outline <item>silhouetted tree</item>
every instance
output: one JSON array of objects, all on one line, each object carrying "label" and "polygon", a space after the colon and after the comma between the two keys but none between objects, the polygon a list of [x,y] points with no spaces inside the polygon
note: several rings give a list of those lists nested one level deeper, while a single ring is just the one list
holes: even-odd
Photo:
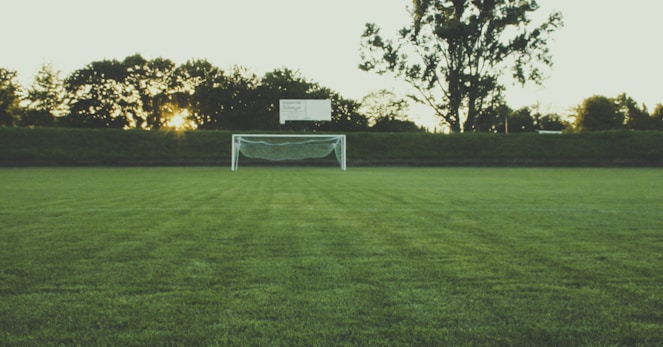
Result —
[{"label": "silhouetted tree", "polygon": [[9,70],[4,68],[0,68],[0,127],[8,126],[12,127],[16,125],[19,118],[20,108],[20,85],[16,82],[17,72]]},{"label": "silhouetted tree", "polygon": [[410,105],[407,100],[397,97],[393,91],[382,89],[370,93],[363,98],[361,102],[360,113],[366,116],[369,122],[371,131],[386,132],[419,132],[424,130],[408,119],[407,113]]},{"label": "silhouetted tree", "polygon": [[116,60],[104,60],[91,63],[85,67],[74,72],[65,81],[65,87],[68,93],[70,113],[67,117],[67,124],[76,127],[100,127],[123,128],[130,126],[132,117],[131,113],[126,112],[127,106],[139,98],[137,93],[126,93],[124,84],[127,73],[124,65]]},{"label": "silhouetted tree", "polygon": [[36,76],[33,84],[27,93],[27,100],[28,104],[24,114],[20,122],[21,126],[46,126],[53,125],[56,119],[63,117],[68,111],[66,103],[66,93],[64,88],[63,81],[60,76],[60,71],[54,70],[52,65],[48,64],[41,67]]},{"label": "silhouetted tree", "polygon": [[259,89],[260,79],[254,74],[249,72],[246,68],[235,66],[232,70],[224,75],[224,83],[221,89],[221,106],[223,110],[221,117],[222,128],[226,129],[245,130],[268,130],[277,129],[273,126],[279,121],[272,121],[266,117],[266,111],[263,104],[261,92]]},{"label": "silhouetted tree", "polygon": [[636,130],[647,130],[652,128],[652,122],[645,106],[641,108],[638,106],[634,99],[623,93],[614,98],[614,102],[616,103],[618,111],[622,114],[625,120],[625,125],[627,129]]},{"label": "silhouetted tree", "polygon": [[624,116],[619,111],[616,104],[611,99],[604,96],[593,96],[584,100],[582,104],[576,109],[575,130],[582,131],[611,130],[623,128],[624,120]]},{"label": "silhouetted tree", "polygon": [[511,67],[513,78],[523,84],[528,80],[540,84],[543,78],[541,67],[553,64],[547,46],[549,35],[562,25],[561,13],[553,12],[543,24],[532,28],[530,15],[539,8],[536,1],[488,0],[414,0],[411,10],[412,23],[400,31],[400,35],[396,42],[383,39],[377,26],[373,24],[367,24],[363,37],[360,68],[367,71],[375,71],[380,74],[391,73],[404,80],[418,91],[417,100],[430,106],[454,132],[474,130],[480,127],[476,120],[489,108],[494,108],[501,102],[504,85],[498,81],[506,67]]},{"label": "silhouetted tree", "polygon": [[663,130],[663,104],[657,104],[653,111],[651,115],[651,120],[652,124],[651,128],[654,130]]},{"label": "silhouetted tree", "polygon": [[499,103],[486,108],[477,116],[476,123],[476,131],[481,132],[486,132],[503,133],[506,131],[505,124],[506,119],[510,116],[513,111],[504,103]]},{"label": "silhouetted tree", "polygon": [[327,89],[323,93],[327,94],[332,104],[332,122],[318,123],[317,129],[321,130],[338,131],[364,131],[368,130],[368,120],[364,115],[359,112],[360,103],[354,100],[344,98],[339,94]]},{"label": "silhouetted tree", "polygon": [[[171,60],[160,58],[148,61],[139,54],[126,57],[123,61],[113,60],[95,61],[76,71],[66,78],[64,85],[69,112],[63,117],[65,125],[76,127],[102,127],[152,129],[179,126],[182,117],[186,128],[244,130],[325,130],[366,129],[366,118],[357,112],[358,103],[343,98],[337,93],[314,82],[310,82],[291,70],[283,69],[268,73],[261,79],[244,68],[236,66],[227,71],[222,70],[205,60],[191,60],[177,67]],[[30,94],[32,109],[24,118],[24,125],[49,125],[56,114],[50,113],[63,96],[57,92],[61,86],[54,71],[44,68]],[[282,126],[278,124],[278,101],[286,98],[309,99],[332,99],[334,120],[330,122],[307,122]],[[16,116],[6,124],[15,124]]]},{"label": "silhouetted tree", "polygon": [[529,108],[525,107],[517,110],[511,113],[508,118],[508,133],[534,132],[537,128],[535,118],[532,114]]},{"label": "silhouetted tree", "polygon": [[360,112],[367,117],[371,125],[383,119],[387,119],[391,120],[398,119],[402,120],[407,119],[407,112],[410,106],[407,100],[397,97],[393,91],[382,89],[370,93],[361,100]]},{"label": "silhouetted tree", "polygon": [[123,60],[122,64],[126,70],[125,84],[126,90],[136,94],[137,98],[124,104],[125,112],[133,115],[130,126],[136,128],[144,128],[148,129],[159,128],[165,125],[163,114],[170,114],[173,108],[170,104],[171,95],[171,85],[173,78],[173,74],[176,67],[175,63],[168,59],[158,58],[152,60],[148,60],[137,54],[128,57]]},{"label": "silhouetted tree", "polygon": [[541,130],[560,131],[565,130],[567,126],[560,116],[556,114],[546,114],[548,115],[541,116],[538,120],[539,129]]},{"label": "silhouetted tree", "polygon": [[174,72],[172,88],[172,101],[174,109],[184,109],[188,110],[190,119],[196,123],[199,129],[221,129],[220,114],[223,110],[220,106],[221,102],[219,96],[221,87],[224,81],[223,72],[218,68],[214,66],[206,60],[191,60],[177,67]]}]

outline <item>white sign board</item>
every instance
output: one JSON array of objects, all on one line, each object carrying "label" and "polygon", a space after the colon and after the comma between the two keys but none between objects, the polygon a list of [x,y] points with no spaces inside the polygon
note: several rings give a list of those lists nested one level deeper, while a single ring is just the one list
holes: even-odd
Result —
[{"label": "white sign board", "polygon": [[285,124],[286,121],[331,121],[331,100],[327,99],[321,100],[315,100],[311,99],[307,100],[281,99],[279,106],[279,119],[281,124]]}]

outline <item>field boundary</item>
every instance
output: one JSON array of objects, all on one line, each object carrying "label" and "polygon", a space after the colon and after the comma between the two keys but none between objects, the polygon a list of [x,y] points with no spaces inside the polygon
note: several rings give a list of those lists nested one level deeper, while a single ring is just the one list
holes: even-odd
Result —
[{"label": "field boundary", "polygon": [[[609,132],[553,135],[532,133],[511,135],[478,133],[449,135],[412,133],[347,133],[348,148],[347,152],[348,166],[504,166],[617,167],[663,167],[663,132],[647,131],[615,131]],[[0,166],[230,166],[232,133],[224,131],[192,131],[186,132],[103,129],[19,128],[0,128]],[[305,166],[327,165],[328,161],[313,160],[298,163]],[[243,160],[243,165],[274,165],[274,163]]]}]

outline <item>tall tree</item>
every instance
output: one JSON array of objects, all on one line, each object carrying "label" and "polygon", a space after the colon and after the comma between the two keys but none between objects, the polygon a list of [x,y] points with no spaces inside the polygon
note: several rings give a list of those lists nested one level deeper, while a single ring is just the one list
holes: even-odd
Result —
[{"label": "tall tree", "polygon": [[513,112],[509,115],[508,120],[508,133],[534,132],[536,130],[535,119],[530,109],[526,107],[524,107]]},{"label": "tall tree", "polygon": [[591,131],[610,130],[623,129],[624,120],[624,116],[619,110],[615,102],[608,97],[596,95],[585,99],[581,105],[577,107],[576,111],[575,128],[579,131]]},{"label": "tall tree", "polygon": [[663,130],[663,104],[657,104],[654,109],[654,110],[651,115],[651,120],[652,124],[651,128],[654,130]]},{"label": "tall tree", "polygon": [[131,110],[125,106],[135,101],[138,97],[136,93],[126,93],[125,82],[127,71],[124,65],[116,60],[104,60],[91,63],[85,67],[74,72],[65,81],[65,86],[70,98],[69,107],[68,123],[75,127],[102,127],[125,128],[131,126]]},{"label": "tall tree", "polygon": [[419,127],[413,122],[408,120],[409,102],[405,99],[397,97],[393,91],[382,89],[370,93],[363,98],[361,102],[360,112],[366,116],[371,126],[371,131],[390,132],[416,132],[423,130]]},{"label": "tall tree", "polygon": [[9,126],[15,126],[19,117],[21,96],[20,95],[20,86],[16,81],[17,72],[3,68],[0,68],[0,127]]},{"label": "tall tree", "polygon": [[625,125],[628,129],[635,130],[647,130],[652,128],[653,123],[645,105],[641,107],[638,106],[636,101],[625,93],[621,93],[614,100],[618,108],[618,110],[623,116],[625,120]]},{"label": "tall tree", "polygon": [[382,89],[370,93],[363,98],[361,102],[361,112],[367,116],[372,126],[373,125],[380,121],[387,120],[391,121],[396,120],[407,120],[407,112],[410,106],[407,100],[397,97],[393,91]]},{"label": "tall tree", "polygon": [[535,0],[414,0],[410,10],[412,21],[408,26],[402,29],[396,41],[382,39],[378,26],[368,23],[363,35],[360,68],[367,71],[375,71],[380,74],[389,73],[403,79],[416,90],[415,100],[429,105],[454,132],[474,130],[478,129],[477,118],[489,108],[497,109],[502,102],[502,93],[505,88],[501,79],[506,69],[510,67],[514,79],[524,85],[528,80],[540,84],[544,77],[542,67],[553,65],[547,42],[549,36],[562,25],[561,13],[553,12],[544,23],[533,26],[530,17],[539,7]]},{"label": "tall tree", "polygon": [[67,114],[66,95],[62,78],[60,76],[60,71],[54,69],[51,64],[46,64],[41,66],[30,89],[27,92],[27,99],[28,103],[26,111],[21,120],[21,126],[46,126],[51,125],[58,119]]},{"label": "tall tree", "polygon": [[477,117],[475,131],[482,132],[504,133],[507,131],[506,127],[508,124],[507,118],[512,114],[513,110],[505,103],[499,103],[491,106],[483,110]]},{"label": "tall tree", "polygon": [[220,105],[223,110],[221,116],[222,128],[226,129],[249,130],[264,130],[275,129],[270,122],[266,122],[265,115],[266,113],[260,100],[261,97],[258,90],[260,79],[254,74],[249,72],[246,68],[235,66],[231,70],[224,73],[224,82],[221,87],[220,100]]},{"label": "tall tree", "polygon": [[549,114],[539,117],[538,121],[539,129],[542,130],[557,131],[561,131],[567,128],[568,124],[567,125],[560,115],[552,113],[554,114]]},{"label": "tall tree", "polygon": [[148,60],[137,54],[125,58],[122,63],[127,72],[124,85],[126,90],[124,95],[137,95],[129,102],[125,102],[124,108],[126,112],[132,115],[130,127],[139,128],[159,128],[164,125],[164,121],[162,117],[164,110],[168,110],[168,104],[170,100],[170,85],[172,81],[174,71],[176,67],[175,63],[168,59],[158,58],[152,60]]},{"label": "tall tree", "polygon": [[314,130],[333,131],[364,131],[368,130],[368,119],[364,115],[360,113],[360,103],[354,100],[345,98],[330,89],[322,88],[317,97],[313,94],[315,98],[327,98],[331,100],[332,106],[332,122],[317,122]]},{"label": "tall tree", "polygon": [[220,86],[222,77],[222,71],[206,60],[190,60],[176,68],[173,75],[172,92],[172,103],[170,112],[166,111],[165,115],[173,115],[179,110],[187,110],[191,120],[196,123],[197,127],[203,129],[210,129],[221,128],[215,123],[218,123],[218,103],[215,99],[216,94],[215,89]]},{"label": "tall tree", "polygon": [[192,119],[200,129],[266,129],[258,124],[253,128],[254,123],[252,119],[256,106],[256,90],[259,80],[255,75],[249,73],[246,69],[236,66],[229,72],[220,69],[205,60],[193,60],[178,67],[175,72],[175,92],[174,96],[175,104],[180,108],[187,108]]}]

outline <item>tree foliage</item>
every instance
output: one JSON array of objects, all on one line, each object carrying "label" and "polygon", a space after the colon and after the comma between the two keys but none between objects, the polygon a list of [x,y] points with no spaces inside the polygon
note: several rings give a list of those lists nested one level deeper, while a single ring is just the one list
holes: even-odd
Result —
[{"label": "tree foliage", "polygon": [[15,126],[19,118],[20,106],[20,87],[16,80],[17,72],[3,68],[0,68],[0,127],[9,126]]},{"label": "tree foliage", "polygon": [[48,126],[53,125],[55,121],[66,115],[67,111],[66,102],[66,95],[62,78],[60,76],[60,71],[55,70],[53,66],[49,64],[44,64],[39,70],[30,89],[28,89],[26,98],[27,104],[26,108],[20,122],[21,126]]},{"label": "tree foliage", "polygon": [[616,104],[609,98],[597,95],[585,99],[581,105],[577,109],[575,124],[576,130],[581,131],[611,130],[623,128],[624,120],[624,116],[619,112]]},{"label": "tree foliage", "polygon": [[381,89],[370,93],[363,98],[361,102],[362,106],[361,108],[363,113],[368,117],[369,121],[373,124],[382,120],[403,120],[407,118],[407,113],[410,106],[407,100],[399,97],[392,91],[384,89]]},{"label": "tree foliage", "polygon": [[160,128],[164,126],[167,119],[164,119],[163,114],[173,115],[172,98],[171,87],[173,83],[173,74],[176,67],[175,63],[168,59],[158,58],[152,60],[148,60],[137,54],[125,58],[122,64],[126,71],[124,86],[126,89],[125,94],[133,95],[131,102],[125,103],[125,107],[131,108],[130,112],[132,116],[131,127],[138,128]]},{"label": "tree foliage", "polygon": [[618,110],[624,117],[624,124],[627,129],[636,130],[647,130],[652,128],[652,121],[648,112],[646,106],[639,107],[634,99],[624,93],[622,93],[615,98],[614,101],[616,103]]},{"label": "tree foliage", "polygon": [[663,104],[657,104],[652,113],[651,118],[651,123],[652,121],[651,128],[653,130],[663,130]]},{"label": "tree foliage", "polygon": [[663,124],[661,112],[661,105],[657,105],[653,113],[649,114],[645,105],[639,106],[633,98],[624,93],[620,93],[617,97],[611,98],[599,95],[590,97],[584,100],[576,109],[576,117],[574,125],[577,131],[595,131],[625,129],[634,130],[663,130]]},{"label": "tree foliage", "polygon": [[[17,81],[17,72],[0,67],[0,126],[56,126],[155,129],[164,128],[193,129],[317,131],[356,131],[417,132],[423,129],[407,119],[408,101],[387,90],[377,90],[360,101],[345,98],[335,91],[303,77],[298,71],[285,68],[275,69],[259,77],[239,65],[223,70],[204,60],[191,60],[178,66],[170,60],[162,58],[146,59],[137,53],[122,60],[109,60],[95,61],[76,71],[63,80],[51,65],[42,65],[31,86],[24,91]],[[500,133],[507,131],[511,133],[544,130],[568,130],[574,126],[580,131],[623,129],[636,130],[663,130],[663,105],[657,105],[650,116],[644,104],[640,105],[627,94],[623,93],[613,98],[595,96],[587,99],[576,108],[575,123],[571,125],[557,114],[542,115],[534,108],[511,109],[502,101],[486,105],[476,116],[473,130]],[[278,103],[279,99],[332,99],[332,122],[289,122],[284,125],[278,123]]]},{"label": "tree foliage", "polygon": [[565,130],[570,129],[570,123],[566,122],[557,114],[549,114],[541,116],[538,120],[539,130],[556,131],[561,131]]},{"label": "tree foliage", "polygon": [[[68,125],[78,127],[107,127],[153,129],[173,127],[176,119],[190,128],[246,130],[339,130],[352,131],[368,129],[366,117],[358,112],[359,103],[342,97],[337,93],[314,82],[308,81],[296,72],[288,69],[277,69],[260,78],[243,67],[235,66],[228,70],[220,69],[206,60],[191,60],[179,66],[166,59],[148,60],[137,54],[120,61],[116,60],[96,61],[73,73],[64,81],[69,99],[69,112],[66,118]],[[311,122],[278,124],[278,100],[287,98],[302,99],[332,99],[332,122]]]},{"label": "tree foliage", "polygon": [[529,108],[521,108],[511,113],[508,118],[508,132],[510,133],[533,132],[537,130],[537,125],[536,119]]},{"label": "tree foliage", "polygon": [[118,60],[105,60],[92,63],[70,75],[65,82],[67,92],[70,96],[70,112],[67,118],[67,124],[76,127],[103,127],[120,128],[129,127],[132,123],[131,105],[139,97],[124,87],[125,78],[128,72]]},{"label": "tree foliage", "polygon": [[367,24],[362,37],[362,61],[360,69],[393,74],[409,83],[417,92],[415,99],[432,107],[447,125],[455,132],[479,129],[478,118],[489,109],[497,109],[502,102],[502,93],[505,88],[499,79],[510,66],[512,78],[523,84],[529,80],[540,84],[544,77],[541,67],[553,65],[547,42],[551,34],[562,25],[561,13],[551,13],[545,22],[537,26],[532,26],[530,15],[538,9],[537,1],[513,0],[414,0],[410,10],[412,22],[400,31],[400,35],[395,41],[383,39],[376,24]]},{"label": "tree foliage", "polygon": [[361,100],[361,105],[360,112],[366,116],[373,131],[386,132],[418,132],[423,130],[413,122],[408,120],[408,113],[410,105],[406,99],[398,97],[393,91],[382,89],[370,93]]}]

